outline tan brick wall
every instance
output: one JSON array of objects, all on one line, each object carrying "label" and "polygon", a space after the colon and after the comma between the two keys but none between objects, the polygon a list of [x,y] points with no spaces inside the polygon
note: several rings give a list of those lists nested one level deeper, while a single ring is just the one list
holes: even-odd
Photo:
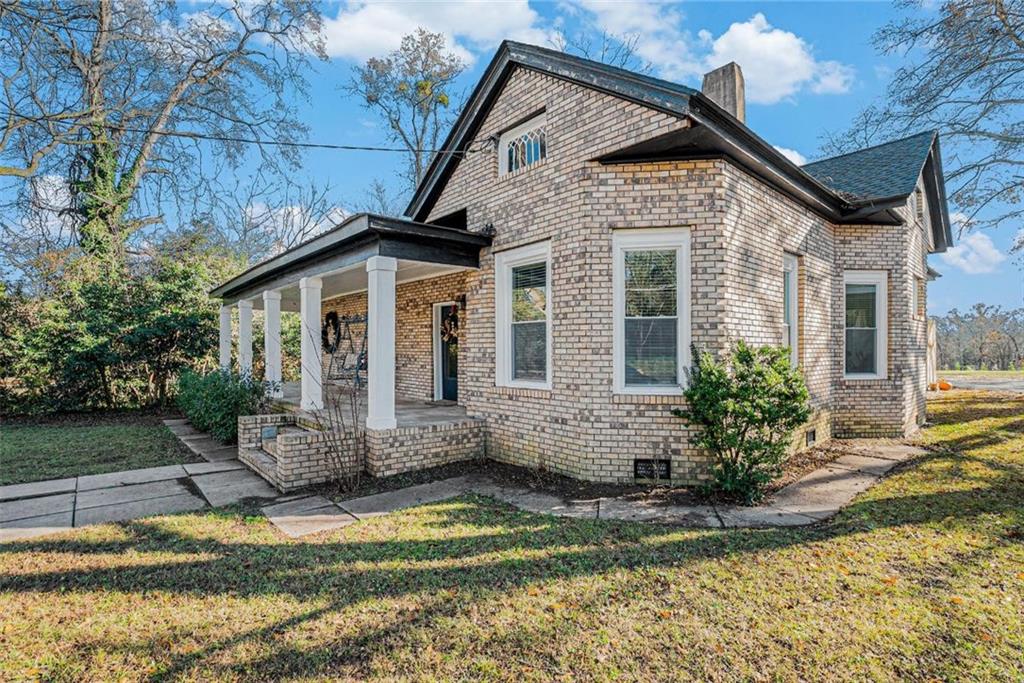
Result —
[{"label": "tan brick wall", "polygon": [[[484,447],[489,457],[599,481],[631,482],[634,458],[671,458],[676,481],[691,482],[702,477],[706,460],[689,445],[687,427],[670,412],[682,402],[679,397],[615,395],[612,390],[612,233],[619,228],[687,227],[691,235],[691,329],[696,345],[723,354],[739,337],[756,344],[781,343],[783,253],[799,255],[800,363],[811,391],[814,416],[807,426],[816,429],[819,444],[834,434],[845,436],[903,434],[923,415],[924,320],[910,320],[913,276],[925,272],[922,227],[835,226],[724,160],[600,166],[592,158],[687,125],[686,121],[527,69],[515,71],[475,136],[483,141],[541,110],[546,112],[548,157],[542,164],[499,178],[495,149],[485,146],[459,163],[428,219],[466,208],[471,231],[491,224],[498,230],[492,248],[481,251],[481,269],[397,286],[396,388],[402,396],[433,398],[432,304],[467,295],[467,310],[462,320],[458,401],[479,421],[473,429],[403,434],[385,432],[369,437],[377,475],[464,458]],[[544,240],[551,243],[553,379],[550,391],[495,386],[494,253]],[[885,380],[843,381],[843,271],[850,268],[889,271],[889,377]],[[365,293],[324,302],[323,311],[365,312]],[[795,447],[804,443],[803,429],[794,436]]]},{"label": "tan brick wall", "polygon": [[367,435],[367,471],[374,476],[389,476],[405,472],[419,470],[465,460],[483,457],[485,436],[483,421],[469,419],[459,422],[403,427],[390,430],[368,430]]},{"label": "tan brick wall", "polygon": [[[912,312],[912,291],[915,284],[914,273],[922,272],[924,256],[921,250],[920,227],[913,224],[909,226],[839,226],[835,228],[837,249],[834,304],[837,311],[833,331],[834,356],[833,363],[836,391],[834,433],[840,437],[884,437],[903,436],[916,429],[917,416],[923,413],[923,398],[925,339],[925,322],[914,320]],[[887,374],[885,379],[845,379],[843,375],[845,326],[843,273],[849,270],[885,270],[888,278],[888,332]],[[920,404],[911,398],[920,385]]]},{"label": "tan brick wall", "polygon": [[[461,394],[470,413],[487,421],[489,456],[593,480],[629,481],[634,457],[671,457],[675,477],[688,482],[701,476],[703,459],[687,445],[687,429],[669,413],[679,398],[621,396],[612,394],[612,342],[611,235],[614,228],[687,226],[691,232],[693,342],[721,353],[740,337],[757,344],[781,342],[783,253],[799,255],[800,307],[800,361],[811,392],[818,443],[830,438],[833,422],[842,434],[902,434],[924,405],[905,380],[912,355],[925,348],[896,310],[907,311],[909,245],[906,228],[838,228],[724,160],[604,166],[589,161],[604,152],[687,124],[671,117],[534,72],[515,71],[477,134],[481,140],[498,133],[533,112],[545,109],[549,155],[543,164],[500,178],[494,152],[474,154],[460,163],[431,214],[432,219],[465,207],[471,230],[492,224],[498,229],[493,248],[482,253],[481,270],[466,277],[471,326],[463,346]],[[495,387],[493,253],[542,240],[552,241],[553,389],[527,390]],[[890,366],[899,365],[887,381],[859,383],[841,381],[844,268],[890,270]],[[793,440],[803,443],[803,429]]]}]

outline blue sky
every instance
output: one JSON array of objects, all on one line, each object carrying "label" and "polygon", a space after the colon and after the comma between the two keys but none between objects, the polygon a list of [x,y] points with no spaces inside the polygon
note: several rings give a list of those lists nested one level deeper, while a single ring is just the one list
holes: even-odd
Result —
[{"label": "blue sky", "polygon": [[[301,105],[300,116],[311,128],[310,141],[360,145],[385,143],[386,137],[371,113],[339,92],[353,64],[395,48],[402,35],[421,25],[445,34],[470,66],[463,78],[466,89],[472,87],[503,37],[545,45],[558,30],[568,35],[601,32],[641,34],[638,51],[652,64],[653,74],[697,87],[701,73],[733,59],[742,65],[747,83],[747,122],[763,139],[810,160],[816,158],[824,131],[845,129],[861,107],[883,94],[889,76],[899,60],[877,55],[871,44],[872,33],[895,14],[888,3],[704,3],[664,4],[624,1],[581,0],[550,2],[510,0],[503,2],[350,2],[325,6],[327,48],[332,60],[316,65],[309,102]],[[1009,252],[1019,225],[962,237],[951,254],[931,256],[931,265],[944,275],[929,288],[929,310],[936,315],[982,302],[1010,307],[1024,306],[1020,260]],[[303,172],[320,181],[329,180],[344,204],[359,199],[373,178],[394,179],[403,161],[395,154],[361,152],[310,151]]]}]

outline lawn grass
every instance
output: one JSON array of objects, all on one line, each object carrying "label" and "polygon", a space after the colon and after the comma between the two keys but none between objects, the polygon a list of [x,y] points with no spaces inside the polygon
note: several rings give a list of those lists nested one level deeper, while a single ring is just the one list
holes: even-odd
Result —
[{"label": "lawn grass", "polygon": [[156,415],[131,413],[69,415],[32,421],[22,420],[0,425],[0,485],[13,484],[83,475],[96,474],[195,461],[196,457],[162,424]]},{"label": "lawn grass", "polygon": [[922,437],[934,452],[900,469],[857,500],[831,523],[808,528],[722,531],[553,518],[520,512],[485,498],[464,497],[380,518],[308,539],[290,542],[248,507],[101,526],[61,536],[0,546],[0,669],[6,676],[63,680],[407,679],[520,680],[1021,680],[1024,676],[1024,403],[1020,396],[953,391],[930,403],[933,424]]}]

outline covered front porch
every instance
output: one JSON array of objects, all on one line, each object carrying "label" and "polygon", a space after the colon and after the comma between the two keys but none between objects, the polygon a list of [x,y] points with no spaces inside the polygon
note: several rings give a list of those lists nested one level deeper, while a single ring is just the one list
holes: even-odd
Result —
[{"label": "covered front porch", "polygon": [[[396,394],[394,407],[396,428],[414,427],[425,425],[461,422],[468,418],[466,408],[451,401],[425,401],[419,398],[412,398]],[[301,387],[299,382],[284,382],[277,403],[301,414],[305,412],[301,408]],[[366,391],[362,391],[358,403],[360,410],[360,421],[365,424],[367,413]],[[329,382],[324,386],[324,391],[327,396],[332,392],[341,392],[346,390]],[[308,415],[311,419],[314,415]]]},{"label": "covered front porch", "polygon": [[[222,299],[219,352],[220,366],[249,374],[253,371],[253,311],[264,311],[264,379],[271,384],[277,404],[295,413],[290,417],[249,421],[245,446],[240,425],[240,445],[264,452],[249,454],[252,461],[263,459],[255,468],[283,489],[310,482],[309,471],[298,477],[265,474],[268,458],[279,460],[272,465],[280,471],[281,448],[262,443],[263,435],[257,427],[279,425],[289,434],[276,440],[286,446],[299,440],[294,430],[332,422],[315,419],[329,404],[330,392],[359,391],[359,417],[347,422],[364,427],[375,459],[370,474],[385,474],[416,468],[417,462],[397,463],[384,450],[411,455],[418,431],[424,434],[421,440],[439,450],[452,445],[452,438],[438,438],[438,430],[454,435],[459,444],[478,439],[466,437],[469,431],[479,431],[479,424],[453,401],[436,401],[441,395],[424,395],[424,385],[440,384],[441,357],[435,337],[421,335],[424,318],[435,320],[441,305],[455,305],[453,299],[462,295],[463,274],[479,267],[479,251],[490,243],[489,236],[463,230],[361,213],[322,235],[262,263],[212,291]],[[359,320],[360,353],[350,369],[360,381],[337,381],[332,369],[339,354],[326,352],[321,341],[325,312],[343,318],[356,313]],[[281,311],[297,311],[300,322],[300,382],[282,382]],[[305,434],[302,453],[315,459],[314,437]],[[232,334],[233,307],[238,311],[238,338]],[[402,369],[396,374],[396,350],[400,354]],[[417,331],[411,332],[409,316],[414,314]],[[448,283],[442,291],[430,283]],[[317,473],[320,480],[328,478],[326,471]]]}]

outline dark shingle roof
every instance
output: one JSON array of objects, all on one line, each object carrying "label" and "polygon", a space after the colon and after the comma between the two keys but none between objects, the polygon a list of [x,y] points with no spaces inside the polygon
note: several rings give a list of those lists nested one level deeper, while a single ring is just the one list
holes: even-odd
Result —
[{"label": "dark shingle roof", "polygon": [[859,199],[907,196],[913,192],[936,135],[935,131],[926,131],[908,137],[807,164],[801,168],[829,187],[848,196]]}]

